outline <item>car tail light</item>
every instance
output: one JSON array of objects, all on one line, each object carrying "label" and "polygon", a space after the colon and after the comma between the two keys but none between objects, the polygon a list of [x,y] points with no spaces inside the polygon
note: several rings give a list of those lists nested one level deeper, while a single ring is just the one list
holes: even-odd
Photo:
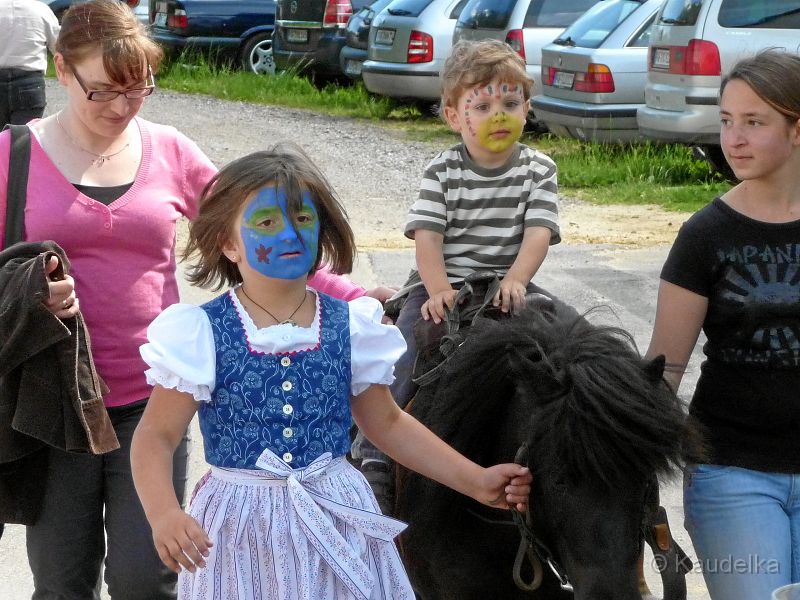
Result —
[{"label": "car tail light", "polygon": [[407,63],[420,63],[433,61],[433,38],[429,34],[417,31],[412,31],[409,39],[407,55]]},{"label": "car tail light", "polygon": [[594,93],[609,93],[614,92],[615,88],[612,73],[606,65],[590,63],[586,73],[575,73],[574,85],[573,90]]},{"label": "car tail light", "polygon": [[523,33],[522,29],[513,29],[508,32],[506,36],[505,42],[510,45],[512,49],[520,55],[524,59],[526,58],[525,53]]},{"label": "car tail light", "polygon": [[[672,74],[708,76],[719,76],[721,72],[721,64],[719,50],[715,43],[699,39],[691,39],[687,46],[672,46],[661,48],[651,47],[650,51],[649,70],[660,72],[666,71]],[[669,65],[664,64],[668,54]],[[658,53],[662,53],[663,58],[655,59],[659,57]]]},{"label": "car tail light", "polygon": [[541,73],[543,85],[552,86],[556,75],[557,69],[553,67],[547,67],[543,65],[541,69]]},{"label": "car tail light", "polygon": [[721,64],[719,50],[716,44],[712,42],[698,39],[691,39],[687,47],[685,59],[685,74],[690,75],[721,75]]},{"label": "car tail light", "polygon": [[351,0],[327,0],[325,7],[323,21],[323,25],[344,28],[353,12]]},{"label": "car tail light", "polygon": [[132,9],[136,8],[140,3],[140,0],[125,0],[125,3]]},{"label": "car tail light", "polygon": [[188,27],[188,20],[186,11],[183,9],[175,8],[173,14],[170,14],[167,19],[167,26],[171,28],[175,28],[182,29]]}]

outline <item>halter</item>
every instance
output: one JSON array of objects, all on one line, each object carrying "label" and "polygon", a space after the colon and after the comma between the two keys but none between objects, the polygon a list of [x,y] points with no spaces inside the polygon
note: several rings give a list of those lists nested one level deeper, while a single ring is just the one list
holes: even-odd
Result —
[{"label": "halter", "polygon": [[[654,562],[661,576],[663,588],[663,600],[686,600],[686,587],[685,576],[693,568],[693,562],[675,540],[671,533],[665,508],[659,504],[658,483],[655,478],[647,484],[643,498],[644,504],[642,523],[643,539],[650,546],[654,556]],[[531,593],[540,587],[543,577],[543,564],[546,564],[559,582],[561,589],[572,592],[574,589],[565,571],[555,559],[548,546],[537,537],[533,530],[529,504],[524,514],[512,506],[510,510],[513,521],[520,533],[520,542],[515,559],[512,575],[515,583],[520,590]],[[528,443],[523,443],[516,453],[515,462],[523,465],[527,463]],[[533,578],[528,582],[524,581],[521,574],[522,563],[527,558],[533,571]]]}]

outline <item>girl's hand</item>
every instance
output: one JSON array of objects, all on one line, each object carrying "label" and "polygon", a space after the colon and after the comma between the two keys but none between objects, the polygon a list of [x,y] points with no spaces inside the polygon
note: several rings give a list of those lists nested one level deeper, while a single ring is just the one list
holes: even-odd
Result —
[{"label": "girl's hand", "polygon": [[484,469],[483,475],[478,485],[478,493],[473,497],[482,503],[495,508],[507,509],[514,505],[520,512],[526,510],[531,488],[532,477],[527,467],[512,463],[497,465]]},{"label": "girl's hand", "polygon": [[500,283],[500,287],[493,300],[493,306],[500,306],[502,312],[507,313],[511,311],[515,312],[522,309],[525,305],[526,286],[518,281],[506,277]]},{"label": "girl's hand", "polygon": [[214,545],[196,520],[179,508],[164,512],[151,522],[154,543],[160,558],[165,565],[174,572],[179,573],[182,568],[194,573],[198,567],[202,568],[206,566],[205,559],[209,554],[209,548]]},{"label": "girl's hand", "polygon": [[54,272],[58,269],[59,263],[59,259],[55,256],[51,256],[46,266],[46,271],[48,279],[49,298],[43,302],[49,310],[56,316],[61,319],[73,317],[79,312],[79,302],[74,290],[74,281],[71,276],[66,275],[61,279],[54,279]]},{"label": "girl's hand", "polygon": [[446,319],[445,306],[450,309],[454,307],[455,298],[458,292],[453,289],[443,291],[439,292],[430,297],[421,307],[421,316],[425,320],[433,319],[434,323],[438,324]]}]

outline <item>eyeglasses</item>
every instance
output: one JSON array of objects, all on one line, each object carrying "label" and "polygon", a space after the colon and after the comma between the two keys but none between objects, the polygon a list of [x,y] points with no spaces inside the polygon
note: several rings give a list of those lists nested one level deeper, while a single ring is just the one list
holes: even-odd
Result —
[{"label": "eyeglasses", "polygon": [[139,99],[151,95],[155,89],[155,83],[153,74],[150,65],[148,65],[148,74],[149,84],[144,87],[138,88],[131,88],[123,91],[109,90],[89,90],[73,67],[71,71],[79,85],[85,93],[88,100],[98,102],[108,102],[113,100],[122,94],[128,99]]}]

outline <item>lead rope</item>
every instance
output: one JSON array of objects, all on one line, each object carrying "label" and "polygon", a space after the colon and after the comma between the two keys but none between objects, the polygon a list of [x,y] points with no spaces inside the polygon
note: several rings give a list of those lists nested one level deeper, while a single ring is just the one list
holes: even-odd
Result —
[{"label": "lead rope", "polygon": [[[543,560],[557,579],[562,589],[566,591],[573,591],[573,587],[569,581],[566,573],[553,557],[552,553],[535,535],[532,528],[532,520],[530,510],[529,502],[524,515],[514,507],[510,507],[512,518],[520,533],[520,541],[514,563],[512,574],[513,579],[518,588],[526,592],[532,592],[540,587],[543,579]],[[522,565],[527,557],[533,572],[533,579],[529,582],[524,581],[521,573]],[[528,446],[525,442],[517,451],[514,462],[521,465],[525,465]]]}]

